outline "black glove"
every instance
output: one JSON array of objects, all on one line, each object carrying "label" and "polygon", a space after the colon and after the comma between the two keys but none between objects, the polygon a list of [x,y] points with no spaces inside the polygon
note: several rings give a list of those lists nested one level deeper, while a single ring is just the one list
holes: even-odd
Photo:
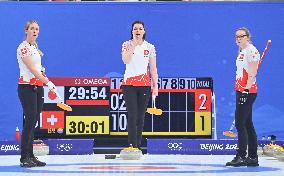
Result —
[{"label": "black glove", "polygon": [[245,89],[241,94],[240,99],[239,97],[239,102],[238,103],[242,105],[243,104],[247,101],[249,93],[249,89]]}]

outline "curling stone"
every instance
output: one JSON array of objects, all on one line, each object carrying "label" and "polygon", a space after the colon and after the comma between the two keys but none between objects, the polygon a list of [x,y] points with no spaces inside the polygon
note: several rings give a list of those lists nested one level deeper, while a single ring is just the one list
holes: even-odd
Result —
[{"label": "curling stone", "polygon": [[284,162],[284,152],[280,152],[282,153],[278,153],[276,156],[276,158],[280,161]]},{"label": "curling stone", "polygon": [[264,156],[263,149],[263,147],[259,146],[257,148],[257,155],[260,156]]},{"label": "curling stone", "polygon": [[279,145],[273,144],[268,144],[270,145],[266,145],[263,147],[263,151],[264,155],[272,157],[275,157],[276,156],[278,151],[281,147]]},{"label": "curling stone", "polygon": [[120,158],[124,159],[125,160],[138,160],[140,159],[142,155],[142,151],[137,148],[134,148],[131,146],[127,148],[125,148],[122,150],[121,150],[120,154]]},{"label": "curling stone", "polygon": [[284,148],[280,146],[281,147],[277,148],[277,150],[274,155],[274,157],[278,159],[280,161],[284,161]]},{"label": "curling stone", "polygon": [[35,143],[33,145],[33,152],[35,156],[39,156],[48,155],[49,153],[49,146],[46,144],[42,142],[44,141],[35,141]]}]

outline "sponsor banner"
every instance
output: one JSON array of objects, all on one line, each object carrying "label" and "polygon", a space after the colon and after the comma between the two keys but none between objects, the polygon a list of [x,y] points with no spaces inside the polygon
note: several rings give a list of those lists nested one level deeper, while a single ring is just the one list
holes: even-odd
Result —
[{"label": "sponsor banner", "polygon": [[[48,140],[43,140],[43,143],[47,144],[48,147],[49,145],[49,155],[70,155],[77,154],[75,155],[88,154],[93,154],[93,150],[94,140],[92,139],[50,139]],[[20,149],[20,142],[18,141],[0,141],[0,155],[20,155],[21,150]]]},{"label": "sponsor banner", "polygon": [[0,155],[16,155],[20,154],[20,142],[18,141],[0,141]]},{"label": "sponsor banner", "polygon": [[[182,154],[203,155],[234,155],[236,154],[236,150],[238,147],[237,140],[203,140],[183,139],[148,139],[147,142],[147,152],[150,154]],[[258,142],[259,146],[263,146],[270,143],[270,141],[265,140],[261,140],[259,141]],[[284,141],[276,141],[276,144],[280,145],[284,145]]]},{"label": "sponsor banner", "polygon": [[49,154],[52,155],[70,155],[77,154],[75,155],[82,154],[93,154],[93,150],[94,140],[92,139],[51,139],[44,141],[49,147]]}]

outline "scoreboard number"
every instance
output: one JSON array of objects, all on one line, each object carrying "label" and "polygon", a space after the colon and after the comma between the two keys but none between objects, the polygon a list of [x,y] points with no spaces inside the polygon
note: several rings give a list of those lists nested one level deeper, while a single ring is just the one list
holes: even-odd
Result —
[{"label": "scoreboard number", "polygon": [[94,134],[92,135],[103,134],[109,134],[109,117],[107,116],[66,116],[66,135],[87,135]]},{"label": "scoreboard number", "polygon": [[211,90],[209,89],[196,89],[195,92],[195,111],[200,112],[211,112],[212,100],[211,94]]},{"label": "scoreboard number", "polygon": [[196,89],[196,78],[179,78],[179,89]]},{"label": "scoreboard number", "polygon": [[206,110],[206,107],[204,106],[206,102],[206,98],[207,99],[205,94],[200,94],[199,97],[200,101],[201,99],[201,103],[199,109],[200,110]]},{"label": "scoreboard number", "polygon": [[179,87],[179,85],[178,78],[161,78],[161,88],[164,89],[178,89]]},{"label": "scoreboard number", "polygon": [[112,131],[126,131],[127,129],[127,115],[125,114],[118,114],[120,115],[115,114],[111,114],[113,125]]},{"label": "scoreboard number", "polygon": [[118,110],[121,111],[126,111],[126,109],[125,102],[123,98],[123,94],[111,94],[111,110],[114,111]]},{"label": "scoreboard number", "polygon": [[69,92],[70,94],[69,99],[73,100],[78,99],[83,99],[81,100],[87,99],[91,99],[95,100],[98,99],[106,99],[107,96],[106,91],[106,87],[98,88],[100,87],[93,87],[88,86],[90,87],[71,87],[69,88]]},{"label": "scoreboard number", "polygon": [[121,84],[123,80],[123,78],[113,78],[112,77],[111,82],[110,88],[113,89],[120,89]]},{"label": "scoreboard number", "polygon": [[211,113],[209,112],[196,112],[195,115],[195,132],[196,134],[205,135],[210,135],[212,130],[211,129]]},{"label": "scoreboard number", "polygon": [[196,85],[197,83],[196,78],[159,78],[158,81],[158,85],[159,89],[196,89]]}]

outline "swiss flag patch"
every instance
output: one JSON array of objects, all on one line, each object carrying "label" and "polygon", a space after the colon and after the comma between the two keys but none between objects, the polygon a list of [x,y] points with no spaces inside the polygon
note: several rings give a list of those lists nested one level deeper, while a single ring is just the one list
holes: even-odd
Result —
[{"label": "swiss flag patch", "polygon": [[27,48],[21,48],[20,51],[22,55],[22,57],[26,57],[28,53],[28,52]]},{"label": "swiss flag patch", "polygon": [[42,114],[41,125],[41,129],[47,129],[54,128],[52,129],[64,128],[64,111],[43,111]]},{"label": "swiss flag patch", "polygon": [[239,60],[243,60],[244,58],[244,54],[240,54],[239,59]]}]

